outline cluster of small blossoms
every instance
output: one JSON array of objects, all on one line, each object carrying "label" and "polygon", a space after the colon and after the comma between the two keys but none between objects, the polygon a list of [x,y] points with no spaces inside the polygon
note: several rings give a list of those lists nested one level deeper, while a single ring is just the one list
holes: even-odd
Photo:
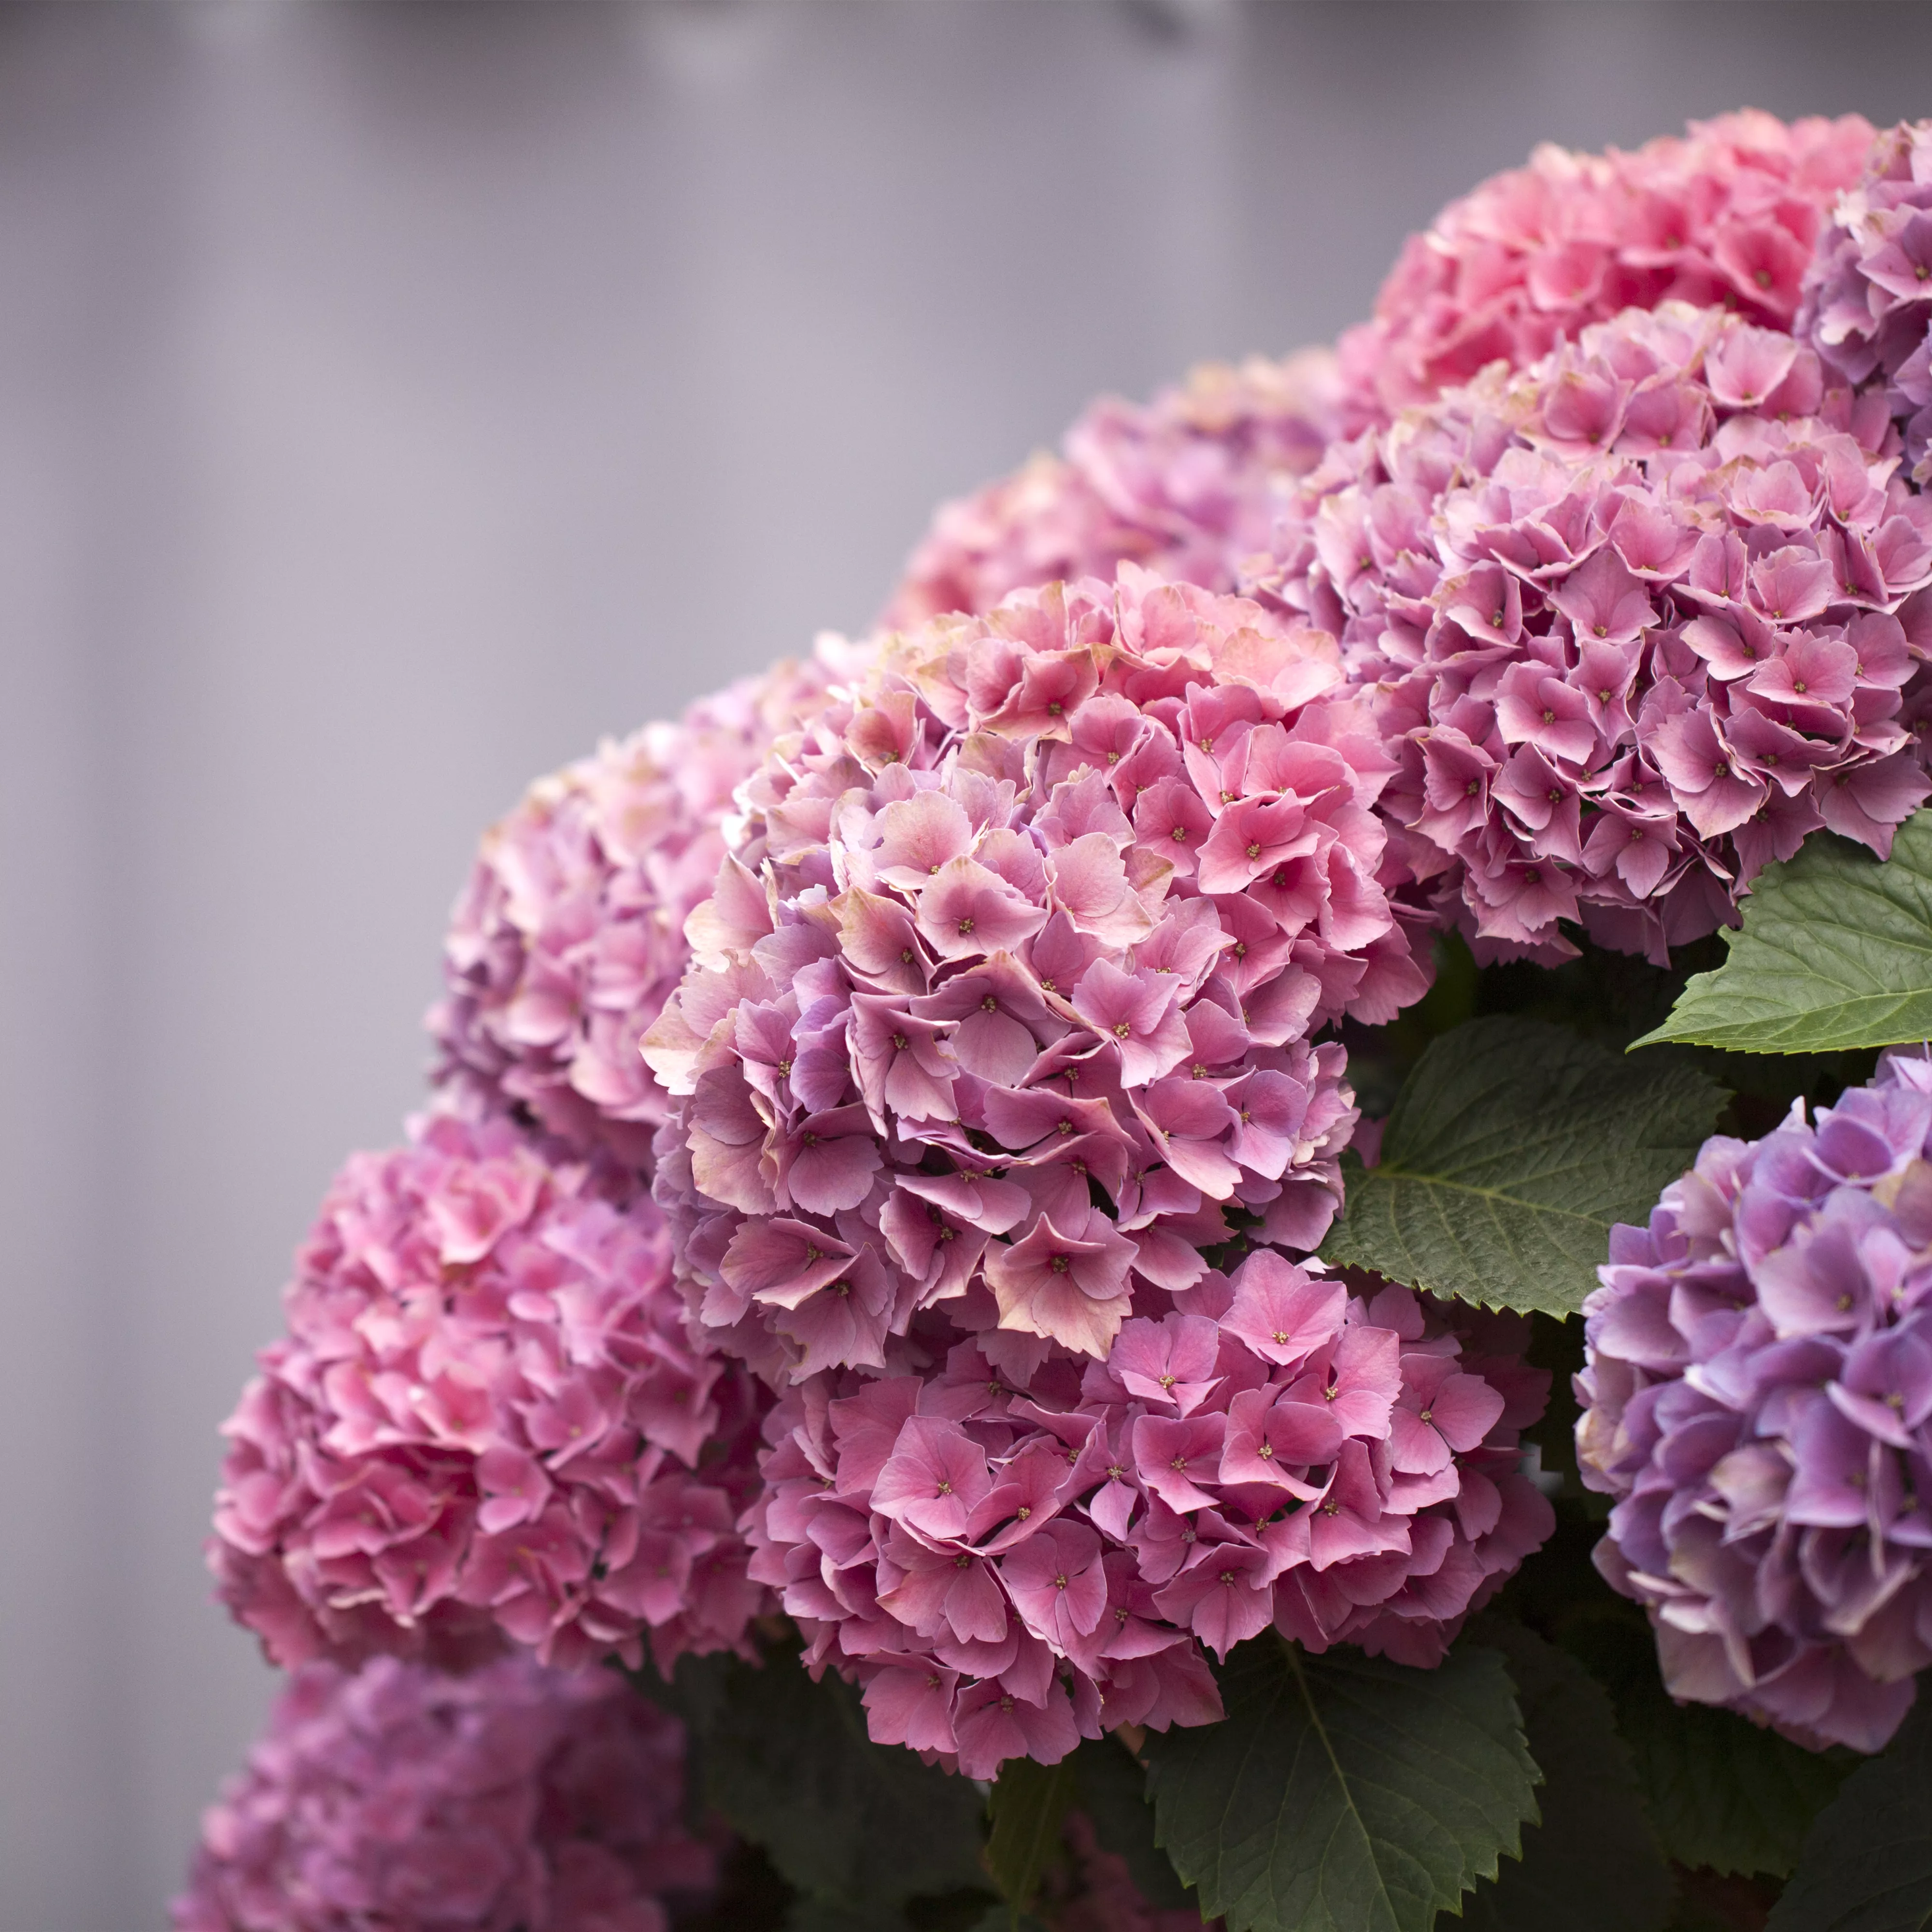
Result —
[{"label": "cluster of small blossoms", "polygon": [[1839,198],[1810,270],[1796,328],[1834,374],[1854,386],[1882,384],[1891,414],[1903,425],[1906,460],[1921,488],[1932,478],[1932,122],[1900,125],[1878,138],[1864,180]]},{"label": "cluster of small blossoms", "polygon": [[755,1576],[770,1584],[806,1636],[808,1664],[836,1669],[862,1686],[872,1734],[983,1778],[1014,1756],[1049,1762],[1114,1725],[1198,1725],[1222,1714],[1202,1645],[1219,1654],[1271,1625],[1315,1652],[1345,1641],[1417,1665],[1438,1663],[1465,1616],[1550,1533],[1550,1505],[1519,1468],[1519,1432],[1541,1412],[1548,1376],[1523,1364],[1520,1319],[1426,1307],[1407,1289],[1384,1286],[1370,1299],[1262,1250],[1228,1276],[1211,1271],[1166,1316],[1130,1318],[1103,1364],[1052,1360],[1025,1376],[1000,1373],[971,1342],[956,1344],[940,1373],[872,1378],[820,1376],[790,1393],[767,1420],[764,1490],[747,1519]]},{"label": "cluster of small blossoms", "polygon": [[1120,562],[1132,562],[1216,592],[1232,590],[1240,560],[1265,544],[1285,484],[1312,470],[1327,444],[1346,427],[1335,358],[1327,351],[1307,350],[1279,362],[1256,357],[1238,366],[1204,364],[1146,406],[1107,398],[1090,406],[1066,436],[1063,454],[1039,454],[1014,474],[942,508],[912,559],[882,622],[904,628],[950,612],[986,613],[1016,590],[1090,576],[1111,578]]},{"label": "cluster of small blossoms", "polygon": [[665,1113],[665,1096],[638,1054],[636,1044],[680,980],[688,958],[683,920],[709,892],[724,848],[722,828],[734,788],[758,766],[774,737],[822,704],[833,680],[854,668],[829,646],[810,662],[788,662],[693,705],[677,724],[656,723],[536,784],[517,808],[485,835],[445,944],[446,994],[428,1019],[441,1053],[436,1082],[458,1109],[480,1117],[514,1108],[577,1152],[604,1147],[634,1168],[648,1169],[652,1134]]},{"label": "cluster of small blossoms", "polygon": [[1339,1156],[1358,1120],[1339,1046],[1307,1036],[1342,1012],[1384,1021],[1424,985],[1376,876],[1385,836],[1372,807],[1390,766],[1364,705],[1342,695],[1333,641],[1282,626],[1252,604],[1160,581],[1129,564],[1118,579],[1019,594],[984,619],[955,616],[893,640],[863,692],[784,740],[742,794],[745,835],[689,925],[695,962],[644,1046],[678,1106],[658,1139],[657,1181],[694,1317],[706,1337],[749,1360],[774,1386],[837,1367],[903,1370],[936,1358],[911,1331],[928,1314],[947,1335],[975,1334],[1000,1371],[1022,1377],[1056,1348],[1100,1359],[1137,1304],[1191,1288],[1208,1268],[1201,1251],[1235,1238],[1306,1251],[1319,1242],[1340,1201]]},{"label": "cluster of small blossoms", "polygon": [[716,1883],[716,1853],[681,1826],[685,1739],[679,1724],[608,1673],[561,1673],[519,1656],[456,1678],[391,1658],[375,1659],[353,1675],[321,1663],[298,1671],[277,1702],[266,1736],[206,1815],[187,1892],[172,1906],[174,1932],[668,1932],[666,1903],[700,1904]]},{"label": "cluster of small blossoms", "polygon": [[742,1368],[689,1346],[661,1216],[614,1167],[549,1164],[506,1120],[475,1125],[434,1117],[404,1148],[352,1157],[329,1192],[285,1294],[288,1334],[267,1348],[232,1418],[209,1555],[225,1600],[283,1665],[390,1651],[454,1668],[516,1643],[562,1664],[592,1664],[614,1652],[635,1665],[646,1636],[661,1668],[682,1651],[734,1647],[762,1599],[734,1525],[753,1484],[760,1391]]},{"label": "cluster of small blossoms", "polygon": [[1785,124],[1765,113],[1730,114],[1630,153],[1582,155],[1544,146],[1525,168],[1496,176],[1444,210],[1425,233],[1412,237],[1378,298],[1374,320],[1342,337],[1340,361],[1324,350],[1202,368],[1144,407],[1109,399],[1088,410],[1066,437],[1063,454],[1040,454],[1016,472],[943,508],[909,565],[884,620],[902,627],[947,611],[985,612],[1016,590],[1088,574],[1106,576],[1126,560],[1221,592],[1234,589],[1244,558],[1264,545],[1280,493],[1316,464],[1324,446],[1469,379],[1492,362],[1521,369],[1592,322],[1671,299],[1733,308],[1748,320],[1788,328],[1815,241],[1835,196],[1858,178],[1873,135],[1860,116]]},{"label": "cluster of small blossoms", "polygon": [[1495,176],[1444,210],[1426,232],[1411,237],[1378,297],[1373,320],[1343,335],[1340,351],[1352,403],[1384,418],[1471,379],[1492,362],[1522,369],[1586,328],[1630,308],[1654,308],[1668,299],[1734,309],[1749,321],[1789,329],[1815,242],[1836,195],[1858,180],[1873,140],[1870,125],[1858,116],[1784,123],[1764,112],[1743,112],[1690,125],[1687,136],[1657,139],[1633,152],[1582,154],[1544,145],[1524,168]]},{"label": "cluster of small blossoms", "polygon": [[1578,1379],[1580,1458],[1586,1484],[1618,1498],[1596,1562],[1612,1585],[1650,1608],[1666,1683],[1676,1696],[1739,1708],[1812,1747],[1837,1742],[1871,1752],[1890,1738],[1913,1700],[1912,1673],[1932,1664],[1932,1264],[1931,1060],[1889,1055],[1873,1082],[1806,1120],[1801,1102],[1783,1127],[1756,1143],[1712,1138],[1689,1173],[1665,1190],[1646,1228],[1618,1228],[1600,1288],[1586,1304],[1587,1367]]},{"label": "cluster of small blossoms", "polygon": [[1756,872],[1823,824],[1886,854],[1892,830],[1928,794],[1903,695],[1932,616],[1919,592],[1932,578],[1932,512],[1900,476],[1883,398],[1828,388],[1812,350],[1720,311],[1670,305],[1592,327],[1524,375],[1490,374],[1331,453],[1304,485],[1253,588],[1339,637],[1352,681],[1372,688],[1376,715],[1400,769],[1382,797],[1402,862],[1439,907],[1487,946],[1562,957],[1559,920],[1579,920],[1600,943],[1654,956],[1723,922]]}]

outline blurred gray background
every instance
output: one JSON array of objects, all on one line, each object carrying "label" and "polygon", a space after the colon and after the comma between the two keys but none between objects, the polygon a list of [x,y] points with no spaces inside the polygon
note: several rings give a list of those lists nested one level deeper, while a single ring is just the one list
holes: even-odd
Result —
[{"label": "blurred gray background", "polygon": [[1627,145],[1733,104],[1896,118],[1932,110],[1932,14],[1919,5],[1238,4],[1238,0],[694,0],[659,4],[93,3],[0,8],[0,1932],[111,1932],[160,1925],[202,1806],[253,1732],[272,1680],[208,1598],[199,1555],[224,1416],[277,1314],[285,1261],[343,1151],[389,1140],[418,1095],[441,923],[477,833],[538,772],[878,605],[933,506],[1048,442],[1094,392],[1147,392],[1196,359],[1324,339],[1363,314],[1406,231],[1540,139]]}]

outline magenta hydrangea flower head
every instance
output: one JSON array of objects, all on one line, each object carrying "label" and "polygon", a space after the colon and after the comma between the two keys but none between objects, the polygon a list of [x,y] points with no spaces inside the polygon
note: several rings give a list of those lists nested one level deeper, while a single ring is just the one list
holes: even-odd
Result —
[{"label": "magenta hydrangea flower head", "polygon": [[1312,470],[1329,440],[1355,423],[1343,415],[1338,368],[1328,351],[1307,350],[1278,362],[1255,357],[1237,367],[1207,364],[1144,406],[1110,397],[1091,405],[1066,434],[1063,454],[1040,454],[1012,475],[942,508],[909,565],[883,621],[904,628],[950,612],[986,613],[1016,590],[1090,576],[1112,578],[1119,563],[1130,561],[1217,592],[1232,590],[1240,560],[1265,544],[1284,483]]},{"label": "magenta hydrangea flower head", "polygon": [[1586,1304],[1587,1367],[1578,1379],[1580,1458],[1586,1483],[1618,1498],[1596,1561],[1609,1581],[1649,1609],[1666,1684],[1678,1698],[1730,1706],[1813,1747],[1836,1742],[1875,1751],[1893,1734],[1913,1700],[1912,1674],[1932,1662],[1932,1322],[1926,1306],[1932,1228],[1932,1062],[1917,1052],[1888,1054],[1874,1081],[1807,1120],[1801,1102],[1781,1129],[1756,1142],[1712,1138],[1691,1171],[1666,1190],[1646,1228],[1616,1228],[1601,1286]]},{"label": "magenta hydrangea flower head", "polygon": [[288,1334],[268,1347],[225,1432],[229,1440],[209,1555],[224,1599],[281,1664],[394,1651],[455,1668],[514,1643],[566,1665],[617,1655],[635,1666],[646,1639],[661,1668],[683,1651],[736,1647],[760,1600],[734,1524],[753,1485],[759,1390],[742,1368],[689,1346],[661,1215],[616,1167],[550,1163],[506,1120],[477,1125],[434,1117],[401,1149],[352,1157],[328,1195],[285,1295]]},{"label": "magenta hydrangea flower head", "polygon": [[1305,1251],[1318,1244],[1340,1201],[1339,1156],[1357,1121],[1340,1047],[1309,1036],[1340,1013],[1386,1019],[1425,983],[1378,879],[1384,836],[1372,808],[1389,766],[1364,706],[1342,693],[1333,640],[1280,625],[1252,604],[1162,582],[1129,564],[1118,579],[1019,594],[985,619],[953,616],[894,640],[863,694],[784,740],[743,791],[743,835],[691,923],[694,965],[646,1040],[645,1053],[679,1105],[658,1141],[658,1180],[697,1322],[777,1385],[828,1369],[904,1370],[971,1333],[1004,1372],[1019,1372],[1056,1351],[1103,1359],[1124,1320],[1200,1280],[1204,1249],[1234,1239]]},{"label": "magenta hydrangea flower head", "polygon": [[1685,136],[1657,139],[1633,152],[1587,155],[1543,145],[1525,167],[1495,176],[1444,209],[1426,232],[1411,237],[1378,297],[1373,320],[1344,335],[1340,352],[1353,404],[1384,418],[1469,380],[1494,362],[1520,369],[1625,308],[1654,308],[1668,299],[1733,308],[1750,322],[1788,330],[1814,242],[1836,194],[1858,180],[1873,135],[1858,116],[1786,123],[1748,110],[1690,125]]},{"label": "magenta hydrangea flower head", "polygon": [[1056,1358],[1017,1373],[994,1370],[981,1345],[956,1343],[938,1373],[872,1378],[820,1373],[790,1392],[767,1420],[764,1490],[748,1517],[754,1576],[770,1584],[806,1636],[808,1664],[837,1670],[862,1686],[872,1735],[987,1778],[1009,1756],[1055,1762],[1079,1740],[1124,1723],[1161,1728],[1212,1721],[1222,1711],[1202,1646],[1219,1654],[1271,1626],[1316,1652],[1343,1642],[1425,1666],[1438,1662],[1462,1622],[1551,1532],[1550,1505],[1519,1469],[1519,1432],[1541,1412],[1549,1378],[1521,1360],[1527,1326],[1516,1318],[1442,1310],[1392,1286],[1367,1297],[1261,1249],[1228,1275],[1210,1270],[1163,1316],[1127,1319],[1102,1364]]},{"label": "magenta hydrangea flower head", "polygon": [[1491,374],[1334,452],[1301,488],[1257,587],[1298,616],[1339,636],[1352,678],[1369,688],[1399,770],[1382,800],[1402,860],[1423,892],[1483,946],[1557,958],[1569,950],[1558,921],[1577,921],[1602,944],[1654,956],[1726,920],[1756,871],[1823,824],[1886,854],[1892,832],[1929,790],[1900,697],[1932,633],[1932,512],[1900,476],[1882,400],[1829,388],[1810,349],[1721,311],[1670,305],[1592,327],[1522,376]]},{"label": "magenta hydrangea flower head", "polygon": [[1904,427],[1906,457],[1915,482],[1923,488],[1932,474],[1932,122],[1900,125],[1877,138],[1863,180],[1838,199],[1810,271],[1796,327],[1835,375],[1855,386],[1882,385],[1890,412]]},{"label": "magenta hydrangea flower head", "polygon": [[830,645],[812,662],[786,663],[693,705],[676,724],[654,724],[535,784],[520,806],[486,835],[445,941],[446,996],[429,1016],[442,1058],[436,1081],[454,1106],[478,1115],[514,1108],[580,1154],[604,1146],[634,1167],[648,1169],[652,1133],[664,1114],[664,1096],[636,1048],[688,961],[683,920],[710,890],[724,848],[721,825],[735,786],[757,768],[773,738],[821,704],[833,680],[854,667]]},{"label": "magenta hydrangea flower head", "polygon": [[298,1671],[274,1707],[266,1735],[206,1814],[188,1889],[172,1906],[174,1932],[668,1932],[668,1904],[701,1904],[716,1884],[716,1851],[682,1826],[685,1737],[678,1722],[606,1672],[564,1673],[516,1656],[458,1678],[392,1658],[376,1658],[353,1674],[319,1663]]}]

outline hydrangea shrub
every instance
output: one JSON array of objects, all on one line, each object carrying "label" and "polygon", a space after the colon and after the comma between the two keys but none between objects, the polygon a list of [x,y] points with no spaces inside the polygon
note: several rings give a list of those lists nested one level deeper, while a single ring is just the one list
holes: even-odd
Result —
[{"label": "hydrangea shrub", "polygon": [[428,1112],[332,1184],[228,1436],[210,1556],[220,1598],[292,1676],[261,1744],[206,1819],[178,1932],[807,1932],[823,1927],[1430,1932],[1439,1924],[1809,1932],[1878,1901],[1902,1924],[1932,1915],[1920,1673],[1932,1658],[1932,132],[1740,112],[1623,154],[1541,149],[1438,215],[1337,347],[1202,369],[1148,404],[1097,402],[1052,453],[940,512],[872,634],[742,682],[542,782],[487,836],[448,930]]}]

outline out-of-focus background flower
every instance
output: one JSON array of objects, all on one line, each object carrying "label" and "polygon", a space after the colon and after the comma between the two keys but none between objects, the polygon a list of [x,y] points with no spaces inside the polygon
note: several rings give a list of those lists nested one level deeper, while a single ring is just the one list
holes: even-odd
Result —
[{"label": "out-of-focus background flower", "polygon": [[95,2],[0,9],[0,989],[4,1387],[0,1402],[0,1927],[89,1932],[158,1923],[203,1804],[254,1733],[272,1679],[208,1600],[200,1554],[224,1415],[277,1314],[286,1259],[344,1150],[388,1143],[418,1094],[442,924],[477,836],[535,775],[833,627],[863,626],[937,502],[1013,465],[1103,388],[1143,395],[1198,360],[1324,339],[1364,315],[1406,232],[1540,140],[1628,145],[1736,104],[1891,119],[1925,113],[1932,12],[1886,5],[1244,4],[1225,0],[677,0],[627,4]]}]

